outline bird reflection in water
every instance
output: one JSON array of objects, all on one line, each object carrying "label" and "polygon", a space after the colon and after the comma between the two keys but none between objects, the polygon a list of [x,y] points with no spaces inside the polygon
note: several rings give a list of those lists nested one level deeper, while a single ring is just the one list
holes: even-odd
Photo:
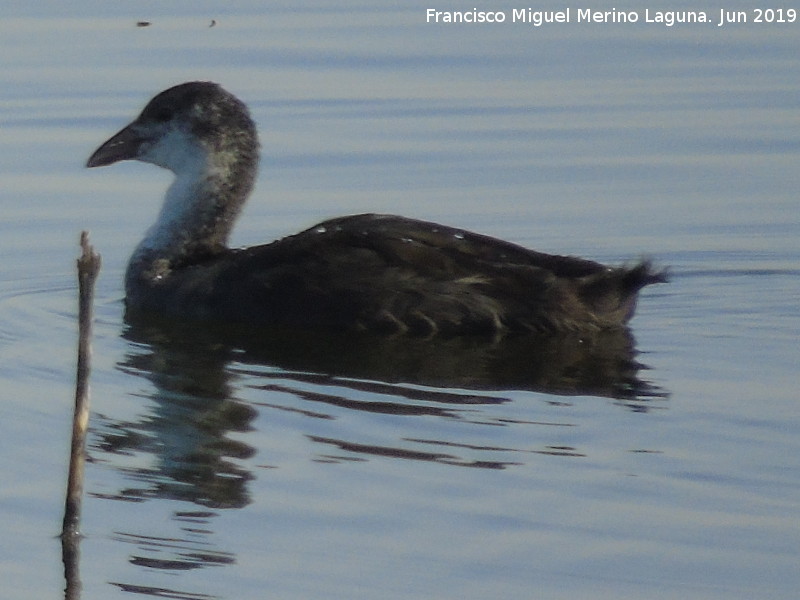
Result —
[{"label": "bird reflection in water", "polygon": [[[503,390],[525,390],[553,395],[554,403],[568,396],[597,396],[610,398],[634,411],[647,411],[667,393],[638,376],[644,366],[635,359],[634,339],[626,327],[580,336],[510,336],[498,339],[466,336],[426,338],[279,329],[251,331],[226,324],[219,327],[129,315],[126,338],[135,343],[121,369],[147,377],[154,386],[151,414],[138,423],[107,423],[97,449],[109,452],[150,451],[158,456],[158,466],[130,470],[131,478],[147,485],[124,491],[126,498],[155,497],[186,500],[208,507],[235,508],[249,503],[246,483],[253,475],[242,465],[256,450],[228,434],[247,431],[260,405],[275,408],[269,395],[289,393],[303,402],[289,410],[325,417],[326,406],[388,414],[457,417],[478,405],[501,404],[509,401]],[[264,392],[263,403],[237,401],[229,366],[232,361],[278,367],[274,377],[258,372],[267,382],[255,386]],[[347,446],[353,453],[392,455],[391,448],[364,449],[352,441],[309,438],[326,445]],[[381,398],[364,401],[365,391]],[[399,449],[395,456],[410,456]]]},{"label": "bird reflection in water", "polygon": [[[509,390],[548,394],[552,403],[568,402],[570,396],[596,396],[614,399],[614,403],[641,412],[661,404],[668,394],[638,377],[644,366],[636,361],[633,337],[625,327],[586,337],[521,336],[492,339],[466,336],[434,339],[279,330],[251,332],[230,327],[128,316],[125,337],[131,342],[130,351],[118,368],[150,380],[149,411],[135,422],[101,421],[93,451],[125,455],[152,455],[146,466],[121,466],[131,485],[110,498],[139,502],[151,498],[188,501],[204,508],[174,513],[174,520],[182,533],[163,538],[137,532],[118,532],[118,540],[136,546],[131,563],[169,571],[228,564],[236,560],[230,552],[209,548],[207,538],[218,510],[245,507],[250,501],[248,484],[254,476],[249,460],[257,451],[235,435],[252,429],[257,412],[274,409],[295,411],[311,418],[334,419],[333,411],[351,411],[419,417],[457,418],[495,426],[516,423],[513,417],[499,417],[494,423],[482,410],[512,402]],[[583,456],[570,446],[550,446],[536,450],[475,446],[455,440],[424,439],[411,436],[381,444],[367,444],[342,438],[306,435],[320,449],[312,459],[319,462],[359,461],[383,458],[436,462],[445,465],[503,469],[522,462],[492,459],[492,455],[549,454],[570,457]],[[249,364],[276,368],[259,370],[248,386],[264,398],[247,402],[237,399],[235,380]],[[288,394],[298,400],[289,406],[282,400]],[[570,423],[535,423],[539,425],[568,427]],[[134,584],[117,583],[123,590]],[[478,452],[478,459],[464,458]]]}]

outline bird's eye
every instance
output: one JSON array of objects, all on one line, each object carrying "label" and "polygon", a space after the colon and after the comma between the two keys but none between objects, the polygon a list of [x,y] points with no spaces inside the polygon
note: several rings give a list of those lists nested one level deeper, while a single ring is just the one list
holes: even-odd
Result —
[{"label": "bird's eye", "polygon": [[172,119],[174,115],[174,108],[164,103],[161,103],[149,106],[143,111],[142,118],[148,121],[158,123],[163,123]]},{"label": "bird's eye", "polygon": [[169,108],[165,107],[157,110],[153,115],[153,119],[158,122],[164,122],[168,121],[172,118],[173,114]]}]

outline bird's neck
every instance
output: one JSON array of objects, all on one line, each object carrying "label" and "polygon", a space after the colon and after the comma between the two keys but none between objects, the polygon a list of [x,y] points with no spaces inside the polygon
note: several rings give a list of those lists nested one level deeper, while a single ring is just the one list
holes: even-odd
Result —
[{"label": "bird's neck", "polygon": [[158,217],[136,249],[129,264],[126,279],[140,278],[155,279],[165,276],[174,268],[218,253],[226,248],[231,231],[252,187],[255,176],[255,164],[214,162],[199,158],[184,165],[167,191]]}]

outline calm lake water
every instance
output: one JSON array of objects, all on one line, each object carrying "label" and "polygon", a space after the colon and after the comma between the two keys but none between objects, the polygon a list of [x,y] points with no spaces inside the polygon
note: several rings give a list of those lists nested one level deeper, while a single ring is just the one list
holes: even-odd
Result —
[{"label": "calm lake water", "polygon": [[[798,406],[800,313],[800,23],[755,23],[751,5],[733,1],[726,8],[745,11],[749,22],[717,27],[719,5],[681,2],[671,10],[707,11],[713,23],[663,24],[631,23],[427,25],[423,3],[392,9],[377,2],[274,3],[40,2],[5,10],[0,26],[0,252],[1,523],[0,572],[5,599],[60,598],[65,587],[59,542],[73,397],[77,305],[74,267],[80,230],[88,229],[104,263],[97,291],[91,418],[80,562],[83,600],[142,597],[192,599],[611,598],[794,598],[800,585],[800,410]],[[248,102],[262,134],[263,173],[233,241],[242,245],[272,240],[331,216],[366,211],[398,213],[476,230],[539,249],[617,263],[647,255],[672,269],[672,283],[646,289],[632,325],[641,371],[619,373],[620,354],[632,359],[626,340],[612,340],[595,348],[494,348],[416,343],[403,348],[381,342],[354,349],[330,339],[274,340],[257,351],[211,343],[197,333],[125,326],[121,279],[128,256],[156,213],[170,174],[148,165],[129,163],[88,171],[82,165],[95,147],[129,121],[155,92],[191,78],[216,80]],[[472,11],[473,3],[438,8]],[[491,3],[509,14],[518,5]]]}]

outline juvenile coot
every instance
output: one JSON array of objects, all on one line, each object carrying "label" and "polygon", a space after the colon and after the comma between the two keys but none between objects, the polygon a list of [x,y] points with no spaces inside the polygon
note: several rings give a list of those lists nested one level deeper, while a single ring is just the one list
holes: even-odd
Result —
[{"label": "juvenile coot", "polygon": [[542,333],[596,331],[624,326],[633,314],[639,289],[667,279],[646,260],[632,266],[611,267],[578,258],[543,254],[501,240],[442,225],[390,215],[366,214],[329,219],[297,234],[269,244],[240,249],[227,248],[228,237],[255,181],[259,157],[257,132],[246,105],[214,82],[187,82],[165,90],[153,98],[134,121],[101,145],[88,160],[87,167],[105,166],[127,158],[155,164],[175,173],[158,218],[131,256],[125,278],[127,309],[185,318],[260,325],[361,330],[424,335],[485,333],[494,335],[516,330]]}]

